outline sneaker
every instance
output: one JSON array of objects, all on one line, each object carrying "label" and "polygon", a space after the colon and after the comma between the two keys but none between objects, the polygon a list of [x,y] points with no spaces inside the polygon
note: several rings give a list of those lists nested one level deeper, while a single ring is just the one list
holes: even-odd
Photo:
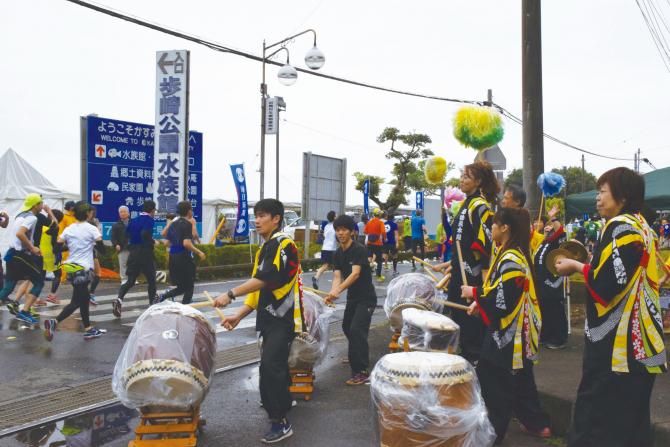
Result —
[{"label": "sneaker", "polygon": [[269,431],[261,438],[261,442],[268,444],[279,442],[289,437],[293,434],[292,426],[287,419],[283,419],[282,421],[278,422],[273,422]]},{"label": "sneaker", "polygon": [[394,271],[392,275],[393,278],[394,276],[394,278],[398,276],[399,276],[399,272],[398,271]]},{"label": "sneaker", "polygon": [[89,303],[94,306],[97,306],[98,304],[96,300],[96,299],[95,295],[91,294],[89,296]]},{"label": "sneaker", "polygon": [[545,346],[547,349],[556,350],[561,350],[566,348],[567,344],[567,343],[560,344],[546,343],[545,342]]},{"label": "sneaker", "polygon": [[122,305],[122,300],[118,298],[113,301],[113,313],[115,317],[119,318],[121,317]]},{"label": "sneaker", "polygon": [[18,315],[18,314],[20,310],[19,305],[16,301],[10,300],[9,299],[4,301],[4,303],[7,307],[9,311],[12,315]]},{"label": "sneaker", "polygon": [[348,380],[346,381],[346,385],[354,386],[358,385],[369,384],[369,375],[366,373],[357,373]]},{"label": "sneaker", "polygon": [[39,319],[40,315],[32,306],[28,311],[33,318]]},{"label": "sneaker", "polygon": [[544,427],[543,429],[536,431],[532,431],[525,427],[525,425],[521,423],[519,423],[520,430],[524,433],[533,436],[546,439],[551,437],[552,433],[549,427]]},{"label": "sneaker", "polygon": [[51,342],[53,339],[55,331],[56,331],[57,321],[56,319],[48,319],[44,321],[44,336],[47,341]]},{"label": "sneaker", "polygon": [[376,280],[379,282],[383,282],[385,281],[385,277],[382,275],[380,276],[376,276]]},{"label": "sneaker", "polygon": [[102,331],[96,328],[92,328],[85,332],[83,336],[85,340],[89,340],[91,339],[100,337],[103,333]]},{"label": "sneaker", "polygon": [[39,323],[40,322],[29,313],[25,311],[21,310],[15,315],[15,319],[16,319],[29,324],[34,325]]},{"label": "sneaker", "polygon": [[59,298],[54,294],[53,293],[49,293],[47,297],[47,301],[54,304],[59,304],[60,302]]},{"label": "sneaker", "polygon": [[47,305],[47,301],[41,299],[37,299],[34,304],[36,306],[45,306]]},{"label": "sneaker", "polygon": [[165,299],[165,294],[163,293],[159,293],[152,299],[151,304],[154,305],[163,302]]},{"label": "sneaker", "polygon": [[314,275],[312,278],[312,286],[315,290],[319,290],[318,281],[318,280]]}]

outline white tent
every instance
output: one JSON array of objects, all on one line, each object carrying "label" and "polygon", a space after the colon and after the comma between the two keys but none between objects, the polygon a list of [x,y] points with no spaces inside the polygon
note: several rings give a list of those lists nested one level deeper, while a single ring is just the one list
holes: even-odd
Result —
[{"label": "white tent", "polygon": [[79,199],[79,195],[67,192],[58,188],[32,166],[15,151],[10,148],[0,158],[0,210],[7,212],[10,217],[10,223],[7,229],[0,229],[0,251],[4,254],[8,247],[11,235],[9,231],[12,225],[13,219],[18,213],[26,196],[31,193],[39,193],[50,207],[62,210],[66,201]]}]

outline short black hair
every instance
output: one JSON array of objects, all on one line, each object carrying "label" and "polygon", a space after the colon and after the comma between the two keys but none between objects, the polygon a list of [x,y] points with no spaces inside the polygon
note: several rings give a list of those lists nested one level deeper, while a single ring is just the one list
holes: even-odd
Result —
[{"label": "short black hair", "polygon": [[340,228],[344,228],[353,231],[355,230],[355,225],[354,221],[352,217],[347,215],[340,215],[335,219],[332,226],[336,229]]},{"label": "short black hair", "polygon": [[506,186],[505,191],[509,191],[511,194],[513,199],[518,202],[520,207],[525,206],[527,195],[526,197],[526,193],[520,185],[513,183]]},{"label": "short black hair", "polygon": [[615,201],[623,205],[621,213],[639,213],[644,203],[645,189],[645,185],[644,178],[638,173],[628,168],[622,167],[617,167],[602,174],[599,178],[596,185],[599,190],[605,183],[609,185],[610,192]]},{"label": "short black hair", "polygon": [[52,212],[56,218],[58,223],[60,223],[63,219],[64,215],[62,211],[58,209],[52,209]]},{"label": "short black hair", "polygon": [[84,201],[80,201],[73,205],[74,213],[74,217],[79,221],[86,221],[88,218],[88,213],[90,209],[90,205]]},{"label": "short black hair", "polygon": [[329,222],[333,222],[336,216],[336,212],[332,210],[327,214],[327,219]]},{"label": "short black hair", "polygon": [[269,198],[260,200],[255,204],[254,209],[254,213],[256,214],[261,212],[265,213],[270,214],[271,217],[278,216],[280,217],[279,228],[281,228],[284,214],[284,208],[283,203],[275,199]]},{"label": "short black hair", "polygon": [[192,209],[192,205],[190,201],[184,200],[186,201],[182,201],[177,204],[177,214],[182,217],[183,217],[187,216],[188,212]]},{"label": "short black hair", "polygon": [[67,211],[72,211],[74,208],[76,204],[74,201],[67,201],[64,205],[64,209]]},{"label": "short black hair", "polygon": [[148,200],[143,203],[142,210],[143,212],[150,213],[156,209],[156,203],[152,200]]}]

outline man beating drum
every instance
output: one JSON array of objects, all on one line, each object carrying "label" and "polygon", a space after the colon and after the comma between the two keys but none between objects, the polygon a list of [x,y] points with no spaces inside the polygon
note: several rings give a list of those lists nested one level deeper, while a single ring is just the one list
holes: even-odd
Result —
[{"label": "man beating drum", "polygon": [[284,210],[283,203],[274,199],[263,199],[256,203],[254,210],[256,231],[265,241],[256,254],[251,279],[216,298],[214,307],[225,307],[238,296],[246,295],[244,305],[236,315],[225,318],[221,324],[228,330],[234,329],[244,317],[257,310],[256,329],[262,335],[262,350],[259,370],[260,376],[260,391],[262,403],[271,421],[271,428],[260,441],[267,443],[274,443],[293,435],[292,426],[286,417],[292,405],[292,399],[289,390],[290,385],[288,360],[290,343],[296,335],[306,331],[300,304],[299,278],[300,268],[297,247],[292,239],[280,231]]}]

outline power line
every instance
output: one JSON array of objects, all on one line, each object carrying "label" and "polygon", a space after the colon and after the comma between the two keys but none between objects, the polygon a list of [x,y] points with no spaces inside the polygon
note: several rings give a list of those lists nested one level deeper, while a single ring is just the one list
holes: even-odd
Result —
[{"label": "power line", "polygon": [[[213,50],[239,56],[259,62],[263,62],[263,58],[255,55],[181,32],[156,23],[152,23],[140,18],[131,16],[93,3],[80,0],[64,0],[66,1],[118,19],[126,21],[205,46]],[[304,69],[295,67],[297,71],[313,76],[385,92],[426,99],[465,104],[480,105],[486,105],[487,102],[443,97],[434,95],[423,94],[384,87]],[[598,157],[623,161],[631,161],[634,159],[612,157],[595,153],[578,147],[543,132],[545,138],[578,151]],[[492,104],[500,110],[503,115],[519,125],[523,125],[523,121],[498,104]],[[283,64],[267,59],[266,63],[278,66]]]}]

